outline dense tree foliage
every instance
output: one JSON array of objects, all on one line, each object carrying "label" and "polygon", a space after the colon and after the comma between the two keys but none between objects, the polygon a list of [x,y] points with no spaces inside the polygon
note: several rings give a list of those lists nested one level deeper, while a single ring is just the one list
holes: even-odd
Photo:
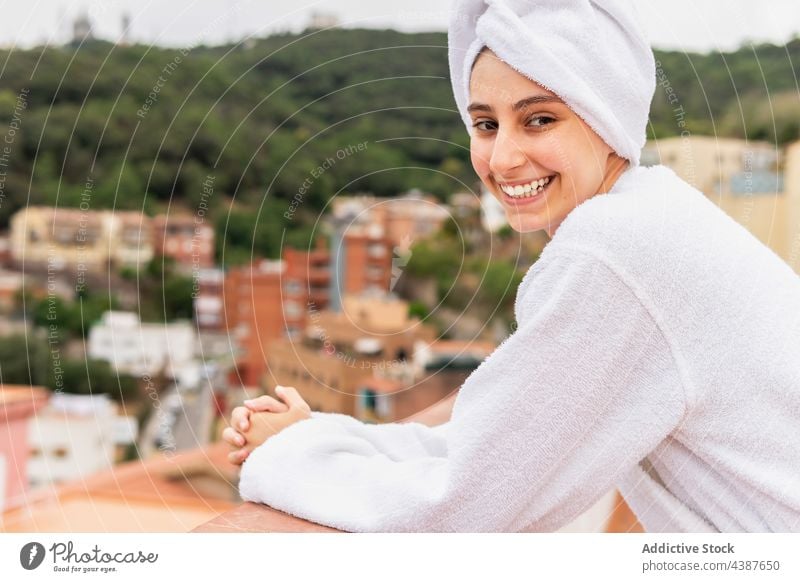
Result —
[{"label": "dense tree foliage", "polygon": [[52,390],[75,394],[108,394],[117,401],[137,399],[137,386],[135,378],[122,374],[117,374],[106,361],[69,358],[65,356],[60,343],[53,344],[41,332],[23,335],[0,337],[0,381],[4,384],[14,384],[46,386]]}]

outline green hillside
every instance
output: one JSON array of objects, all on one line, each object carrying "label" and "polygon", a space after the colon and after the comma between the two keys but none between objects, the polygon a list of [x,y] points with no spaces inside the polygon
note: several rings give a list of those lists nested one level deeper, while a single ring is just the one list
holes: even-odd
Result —
[{"label": "green hillside", "polygon": [[[89,198],[92,208],[144,209],[148,214],[178,207],[192,212],[205,203],[226,247],[226,261],[246,260],[252,247],[260,255],[276,257],[285,226],[291,240],[302,241],[325,203],[338,192],[370,191],[380,195],[394,195],[416,186],[442,197],[475,184],[470,164],[467,135],[454,108],[448,77],[445,33],[410,34],[373,30],[332,30],[269,37],[240,46],[174,49],[140,46],[122,47],[103,42],[25,51],[0,51],[0,133],[12,138],[6,161],[0,212],[0,228],[14,211],[27,204],[76,205]],[[748,47],[732,53],[703,55],[658,51],[656,56],[685,113],[688,129],[694,134],[713,134],[785,141],[797,139],[800,108],[797,87],[800,38],[787,45]],[[659,138],[678,133],[675,114],[663,86],[657,90],[650,131]],[[26,89],[24,109],[17,97]],[[289,207],[295,210],[290,219],[283,217]]]}]

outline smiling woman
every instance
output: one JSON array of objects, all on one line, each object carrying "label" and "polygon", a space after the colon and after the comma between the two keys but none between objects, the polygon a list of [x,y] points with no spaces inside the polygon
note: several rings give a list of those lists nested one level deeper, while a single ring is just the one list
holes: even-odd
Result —
[{"label": "smiling woman", "polygon": [[589,198],[601,192],[607,192],[629,163],[608,145],[575,113],[556,95],[520,74],[500,59],[485,46],[474,63],[470,83],[470,93],[473,101],[467,108],[472,120],[471,158],[473,166],[486,187],[502,204],[511,227],[520,232],[546,230],[551,237],[570,211]]},{"label": "smiling woman", "polygon": [[366,425],[344,415],[313,412],[292,417],[278,411],[264,414],[279,429],[246,445],[244,435],[229,433],[230,442],[250,452],[241,472],[240,490],[243,498],[264,503],[306,519],[349,531],[552,531],[564,526],[613,488],[619,489],[646,530],[660,532],[800,531],[800,360],[800,280],[784,262],[697,191],[664,166],[638,166],[655,82],[654,57],[626,2],[619,0],[464,0],[455,3],[448,36],[451,79],[458,110],[471,136],[472,162],[483,183],[502,203],[513,228],[521,232],[546,230],[552,238],[518,287],[515,308],[518,329],[463,382],[449,422],[434,429],[417,424]]}]

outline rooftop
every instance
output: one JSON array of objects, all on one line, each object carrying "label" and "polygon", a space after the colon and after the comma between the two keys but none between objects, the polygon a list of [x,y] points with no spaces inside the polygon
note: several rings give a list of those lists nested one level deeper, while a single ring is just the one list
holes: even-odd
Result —
[{"label": "rooftop", "polygon": [[240,502],[236,488],[239,473],[227,460],[228,446],[220,442],[204,449],[198,449],[169,456],[160,456],[153,459],[122,464],[109,471],[49,490],[38,491],[27,495],[23,504],[4,511],[0,520],[0,532],[183,532],[188,531],[238,506]]},{"label": "rooftop", "polygon": [[41,387],[35,387],[18,385],[0,384],[0,422],[5,422],[29,416],[46,403],[51,394],[48,389]]}]

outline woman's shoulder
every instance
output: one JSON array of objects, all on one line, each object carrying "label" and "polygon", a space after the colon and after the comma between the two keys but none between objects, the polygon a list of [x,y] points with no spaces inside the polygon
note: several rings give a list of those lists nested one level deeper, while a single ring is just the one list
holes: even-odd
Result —
[{"label": "woman's shoulder", "polygon": [[686,212],[694,213],[708,202],[702,194],[680,178],[669,168],[662,166],[643,167],[639,166],[629,169],[619,178],[609,192],[596,195],[577,206],[566,218],[556,233],[555,239],[584,239],[595,233],[602,233],[605,238],[616,233],[649,232],[654,225],[664,226]]},{"label": "woman's shoulder", "polygon": [[[579,205],[566,217],[550,242],[551,253],[560,247],[584,247],[599,253],[621,257],[630,255],[634,250],[637,257],[651,253],[661,256],[678,244],[685,252],[687,243],[701,245],[703,237],[695,235],[711,228],[720,234],[735,228],[735,222],[728,217],[703,194],[678,176],[669,168],[660,165],[649,167],[638,166],[629,169],[620,177],[608,193],[598,194]],[[675,234],[693,232],[691,238]]]},{"label": "woman's shoulder", "polygon": [[523,280],[522,291],[542,271],[561,263],[568,263],[576,257],[582,257],[588,270],[598,263],[602,263],[617,273],[624,275],[629,282],[648,287],[651,279],[669,271],[674,276],[694,277],[703,266],[698,264],[687,270],[686,256],[695,256],[700,263],[707,254],[709,233],[719,237],[723,233],[739,227],[702,194],[665,166],[633,167],[622,175],[608,193],[599,194],[578,205],[565,219]]}]

